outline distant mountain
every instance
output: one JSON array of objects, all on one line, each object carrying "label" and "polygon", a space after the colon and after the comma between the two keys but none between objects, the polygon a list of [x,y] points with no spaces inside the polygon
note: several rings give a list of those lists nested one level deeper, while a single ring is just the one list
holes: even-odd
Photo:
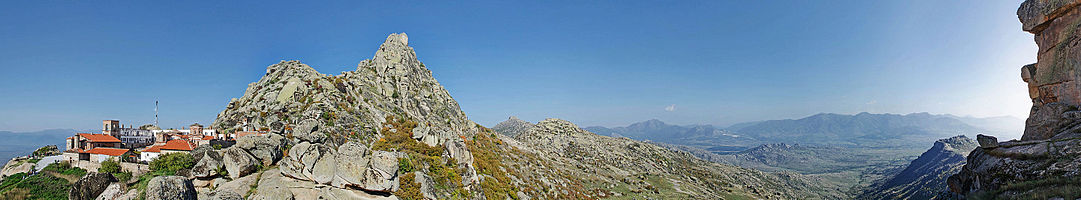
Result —
[{"label": "distant mountain", "polygon": [[717,128],[711,125],[693,125],[681,126],[668,124],[656,119],[635,123],[625,127],[606,128],[597,126],[587,127],[583,129],[602,135],[617,137],[626,137],[637,140],[647,140],[665,143],[678,144],[684,144],[707,147],[710,147],[717,143],[730,144],[747,144],[749,141],[735,134],[723,129]]},{"label": "distant mountain", "polygon": [[0,141],[0,161],[5,162],[15,157],[27,155],[40,147],[47,145],[56,145],[61,148],[60,151],[65,150],[62,148],[65,144],[64,139],[73,135],[78,131],[71,129],[50,129],[34,132],[22,132],[0,131],[0,137],[5,138]]},{"label": "distant mountain", "polygon": [[948,190],[946,181],[948,177],[959,172],[966,162],[966,156],[979,145],[974,140],[962,135],[936,141],[933,147],[911,162],[905,169],[889,178],[872,186],[857,199],[946,199]]},{"label": "distant mountain", "polygon": [[985,129],[989,131],[985,135],[993,135],[1000,139],[1008,140],[1011,139],[1019,139],[1023,133],[1025,128],[1025,119],[1009,116],[990,117],[982,118],[968,116],[962,117],[950,115],[945,116],[951,116],[967,124]]},{"label": "distant mountain", "polygon": [[787,143],[831,145],[874,146],[906,146],[919,147],[940,138],[963,134],[973,135],[979,133],[984,133],[989,131],[965,123],[952,116],[923,113],[916,113],[904,115],[890,114],[872,114],[864,112],[856,115],[847,115],[823,113],[800,119],[776,120],[765,121],[741,128],[733,131],[738,134],[768,143]]}]

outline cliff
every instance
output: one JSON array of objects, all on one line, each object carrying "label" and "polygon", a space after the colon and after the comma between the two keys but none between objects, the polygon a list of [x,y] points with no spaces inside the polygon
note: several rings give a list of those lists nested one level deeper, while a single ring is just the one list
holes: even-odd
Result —
[{"label": "cliff", "polygon": [[936,141],[932,147],[910,163],[904,170],[874,185],[865,193],[861,195],[859,199],[947,199],[951,197],[947,189],[947,178],[952,175],[958,173],[966,162],[965,158],[969,152],[978,147],[975,141],[962,135]]},{"label": "cliff", "polygon": [[983,136],[978,139],[981,147],[971,152],[966,164],[960,173],[948,179],[950,190],[970,198],[1029,198],[1036,199],[1061,198],[1072,199],[1081,197],[1081,190],[1077,187],[1081,182],[1081,134],[1081,113],[1077,106],[1081,105],[1081,73],[1081,46],[1081,28],[1081,9],[1077,9],[1081,1],[1075,0],[1025,0],[1016,12],[1024,30],[1035,35],[1035,41],[1038,46],[1037,63],[1026,65],[1021,68],[1021,79],[1028,84],[1028,91],[1033,104],[1030,115],[1026,121],[1024,133],[1020,141],[997,142],[994,138]]}]

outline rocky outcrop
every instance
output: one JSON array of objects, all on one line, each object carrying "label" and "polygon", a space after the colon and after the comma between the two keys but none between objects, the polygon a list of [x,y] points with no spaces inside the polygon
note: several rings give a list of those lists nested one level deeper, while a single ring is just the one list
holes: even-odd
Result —
[{"label": "rocky outcrop", "polygon": [[510,116],[507,120],[502,122],[492,127],[492,130],[498,133],[506,135],[512,137],[514,137],[531,128],[535,125],[531,123],[520,119],[514,116]]},{"label": "rocky outcrop", "polygon": [[91,200],[95,199],[106,190],[109,185],[117,181],[111,174],[105,173],[88,173],[73,184],[71,189],[68,194],[68,199],[73,200]]},{"label": "rocky outcrop", "polygon": [[369,150],[362,144],[351,142],[344,144],[337,148],[330,147],[325,144],[311,144],[303,142],[290,149],[290,156],[281,168],[283,175],[296,179],[313,181],[317,183],[336,186],[342,188],[358,188],[368,191],[377,191],[386,192],[394,190],[397,186],[398,158],[406,156],[400,153],[381,151],[373,151],[369,154]]},{"label": "rocky outcrop", "polygon": [[128,191],[122,190],[125,188],[119,183],[113,183],[109,185],[97,196],[96,200],[113,200],[121,198]]},{"label": "rocky outcrop", "polygon": [[910,163],[905,169],[882,182],[874,185],[857,199],[947,199],[951,197],[947,187],[947,178],[952,175],[958,173],[965,164],[965,158],[969,152],[977,147],[976,141],[962,135],[936,141],[932,147]]},{"label": "rocky outcrop", "polygon": [[962,171],[948,179],[950,191],[975,199],[995,198],[1012,199],[1021,197],[1035,199],[1048,199],[1077,196],[1076,186],[1081,184],[1081,134],[1081,112],[1077,108],[1081,103],[1081,47],[1081,31],[1081,0],[1025,0],[1016,12],[1024,30],[1035,34],[1035,41],[1038,46],[1037,63],[1021,67],[1021,79],[1028,84],[1028,89],[1033,105],[1021,140],[1000,142],[996,145],[982,145],[970,154]]},{"label": "rocky outcrop", "polygon": [[[408,46],[408,38],[404,33],[389,35],[372,58],[358,63],[356,70],[336,75],[325,75],[298,61],[285,61],[269,66],[260,80],[250,84],[242,97],[233,99],[219,115],[213,126],[230,131],[259,131],[269,133],[262,136],[246,136],[238,139],[234,147],[241,150],[222,149],[224,166],[234,180],[249,174],[248,161],[242,152],[246,152],[263,167],[277,167],[285,182],[302,181],[323,187],[328,186],[345,191],[384,193],[392,192],[398,188],[398,159],[406,157],[404,152],[388,151],[372,151],[373,143],[388,136],[383,127],[391,117],[418,122],[409,136],[421,143],[436,147],[451,147],[449,156],[437,156],[441,160],[453,160],[466,171],[462,175],[466,185],[476,184],[478,178],[474,177],[472,156],[463,143],[479,130],[478,125],[468,120],[449,93],[434,79],[425,65],[418,61],[413,48]],[[341,192],[336,190],[316,190],[312,192]]]},{"label": "rocky outcrop", "polygon": [[223,158],[223,164],[230,177],[234,179],[247,175],[258,169],[260,162],[247,152],[239,148],[234,146],[222,150]]},{"label": "rocky outcrop", "polygon": [[36,164],[35,163],[31,163],[26,159],[14,159],[7,162],[0,170],[0,178],[6,177],[14,174],[30,172],[31,170],[35,168]]},{"label": "rocky outcrop", "polygon": [[198,197],[196,191],[191,181],[184,177],[178,176],[158,176],[151,179],[146,186],[145,196],[147,200],[194,200]]},{"label": "rocky outcrop", "polygon": [[204,179],[212,178],[218,176],[218,170],[224,167],[224,161],[221,153],[215,150],[208,145],[202,145],[193,150],[192,154],[196,161],[196,163],[193,167],[191,173],[194,177]]},{"label": "rocky outcrop", "polygon": [[264,135],[251,135],[238,138],[237,142],[234,146],[248,152],[253,156],[260,161],[263,166],[270,166],[276,163],[282,158],[285,147],[288,143],[285,137],[277,134],[268,134]]}]

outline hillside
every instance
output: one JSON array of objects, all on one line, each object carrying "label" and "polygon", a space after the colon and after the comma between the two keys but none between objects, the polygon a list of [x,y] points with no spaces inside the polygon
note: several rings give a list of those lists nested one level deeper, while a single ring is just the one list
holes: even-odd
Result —
[{"label": "hillside", "polygon": [[[776,174],[711,163],[649,144],[587,133],[566,121],[547,120],[534,126],[519,122],[514,126],[498,126],[500,134],[470,121],[443,87],[436,81],[423,63],[419,62],[405,34],[391,34],[379,48],[372,59],[361,61],[356,70],[336,75],[324,75],[297,61],[283,61],[268,67],[263,78],[250,84],[242,97],[231,100],[213,125],[230,131],[261,131],[269,133],[263,136],[248,136],[238,139],[237,148],[203,151],[196,156],[196,182],[220,181],[214,177],[227,176],[225,185],[239,184],[250,185],[252,190],[199,189],[204,194],[234,193],[252,199],[307,199],[396,198],[407,199],[495,199],[668,198],[829,198],[840,197],[827,185],[811,184],[817,181],[795,174]],[[222,162],[228,173],[213,171],[217,162]],[[219,157],[203,155],[223,155],[225,161],[215,161]],[[503,134],[521,138],[520,142]]]},{"label": "hillside", "polygon": [[863,199],[946,199],[950,197],[946,182],[948,177],[959,172],[965,163],[965,158],[969,152],[977,147],[976,141],[964,136],[956,136],[951,138],[941,139],[935,142],[933,147],[922,154],[908,165],[905,169],[874,185],[858,198]]},{"label": "hillside", "polygon": [[[602,136],[586,131],[567,121],[556,119],[547,119],[513,139],[506,139],[511,145],[531,154],[536,154],[543,162],[552,163],[572,177],[581,181],[587,190],[609,190],[617,193],[613,194],[620,198],[635,199],[707,199],[721,197],[729,198],[741,196],[748,198],[817,199],[834,199],[843,197],[843,193],[835,186],[818,184],[816,179],[792,173],[781,173],[775,174],[704,161],[686,153],[666,149],[662,147],[625,138],[617,138]],[[530,176],[554,173],[529,169],[529,165],[518,165],[525,167],[520,169],[534,174]],[[646,192],[634,192],[642,190]]]}]

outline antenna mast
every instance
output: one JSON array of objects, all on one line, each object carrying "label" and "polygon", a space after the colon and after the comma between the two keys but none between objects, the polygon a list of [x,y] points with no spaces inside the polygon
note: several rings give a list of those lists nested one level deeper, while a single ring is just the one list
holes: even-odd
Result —
[{"label": "antenna mast", "polygon": [[155,109],[154,107],[155,116],[154,125],[157,126],[158,126],[158,102],[156,99],[155,104]]}]

